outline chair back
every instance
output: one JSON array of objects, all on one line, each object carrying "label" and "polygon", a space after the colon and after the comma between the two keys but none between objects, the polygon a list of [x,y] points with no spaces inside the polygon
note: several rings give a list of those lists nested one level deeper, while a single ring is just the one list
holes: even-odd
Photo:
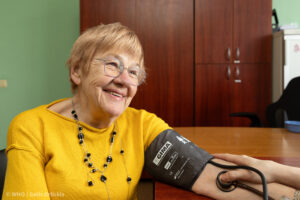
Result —
[{"label": "chair back", "polygon": [[4,186],[5,175],[7,163],[7,158],[5,153],[5,149],[1,149],[3,150],[0,150],[0,200],[2,199],[3,188]]},{"label": "chair back", "polygon": [[296,77],[289,82],[283,93],[279,99],[279,100],[271,104],[267,107],[267,120],[269,124],[269,126],[274,127],[284,127],[284,122],[285,120],[289,120],[300,121],[300,77]]}]

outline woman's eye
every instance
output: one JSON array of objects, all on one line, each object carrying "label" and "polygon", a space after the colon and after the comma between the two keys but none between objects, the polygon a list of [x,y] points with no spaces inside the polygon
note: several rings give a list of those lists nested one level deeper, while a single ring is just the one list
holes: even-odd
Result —
[{"label": "woman's eye", "polygon": [[138,76],[138,72],[139,73],[137,69],[129,69],[128,72],[129,70],[129,74],[134,76]]},{"label": "woman's eye", "polygon": [[115,62],[107,62],[106,65],[106,67],[113,68],[119,69],[117,68],[119,68],[119,64]]}]

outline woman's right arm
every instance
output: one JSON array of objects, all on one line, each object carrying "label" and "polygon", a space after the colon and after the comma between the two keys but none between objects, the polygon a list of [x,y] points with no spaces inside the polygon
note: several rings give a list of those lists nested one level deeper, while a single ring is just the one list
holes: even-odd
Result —
[{"label": "woman's right arm", "polygon": [[33,199],[38,199],[49,200],[50,198],[48,192],[44,171],[46,160],[43,154],[43,143],[42,134],[38,131],[39,123],[33,123],[34,119],[27,116],[22,115],[15,118],[10,125],[7,137],[7,146],[6,150],[8,159],[5,180],[4,189],[2,197],[3,200],[14,199],[26,200]]},{"label": "woman's right arm", "polygon": [[[215,157],[223,160],[231,162],[238,165],[247,165],[256,168],[262,172],[269,183],[275,182],[289,186],[294,188],[300,190],[300,168],[284,165],[268,160],[261,160],[257,159],[247,156],[243,155],[223,154],[214,154]],[[261,181],[258,175],[252,172],[246,170],[242,170],[233,170],[229,171],[221,176],[221,179],[226,182],[238,180],[250,181],[256,183],[260,183]]]},{"label": "woman's right arm", "polygon": [[29,149],[25,149],[17,147],[13,147],[8,150],[7,154],[8,160],[6,173],[5,180],[4,189],[2,197],[3,200],[14,199],[22,200],[33,199],[38,199],[49,200],[47,186],[45,178],[44,169],[44,164],[41,158]]}]

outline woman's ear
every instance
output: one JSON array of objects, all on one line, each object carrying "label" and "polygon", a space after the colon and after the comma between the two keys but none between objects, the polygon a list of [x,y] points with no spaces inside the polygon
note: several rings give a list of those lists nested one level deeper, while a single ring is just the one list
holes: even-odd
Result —
[{"label": "woman's ear", "polygon": [[77,66],[73,67],[72,67],[70,71],[70,78],[75,85],[76,83],[77,87],[81,82],[81,71],[79,67]]}]

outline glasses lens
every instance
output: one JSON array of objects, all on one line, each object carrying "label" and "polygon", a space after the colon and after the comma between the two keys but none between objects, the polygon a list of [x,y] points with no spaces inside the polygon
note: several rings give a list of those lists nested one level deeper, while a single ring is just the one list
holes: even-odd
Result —
[{"label": "glasses lens", "polygon": [[105,64],[105,71],[106,75],[113,77],[115,77],[119,76],[119,75],[121,72],[121,68],[119,63],[112,61],[107,61]]},{"label": "glasses lens", "polygon": [[[105,72],[106,75],[112,77],[118,77],[126,68],[124,68],[122,64],[116,61],[108,61],[106,60],[104,64],[104,68]],[[141,81],[140,79],[143,72],[143,70],[138,66],[134,66],[127,68],[127,69],[129,79],[128,80],[130,85],[138,86]]]},{"label": "glasses lens", "polygon": [[137,66],[133,67],[131,67],[127,69],[130,80],[133,85],[138,85],[139,83],[139,78],[141,73],[141,69]]}]

